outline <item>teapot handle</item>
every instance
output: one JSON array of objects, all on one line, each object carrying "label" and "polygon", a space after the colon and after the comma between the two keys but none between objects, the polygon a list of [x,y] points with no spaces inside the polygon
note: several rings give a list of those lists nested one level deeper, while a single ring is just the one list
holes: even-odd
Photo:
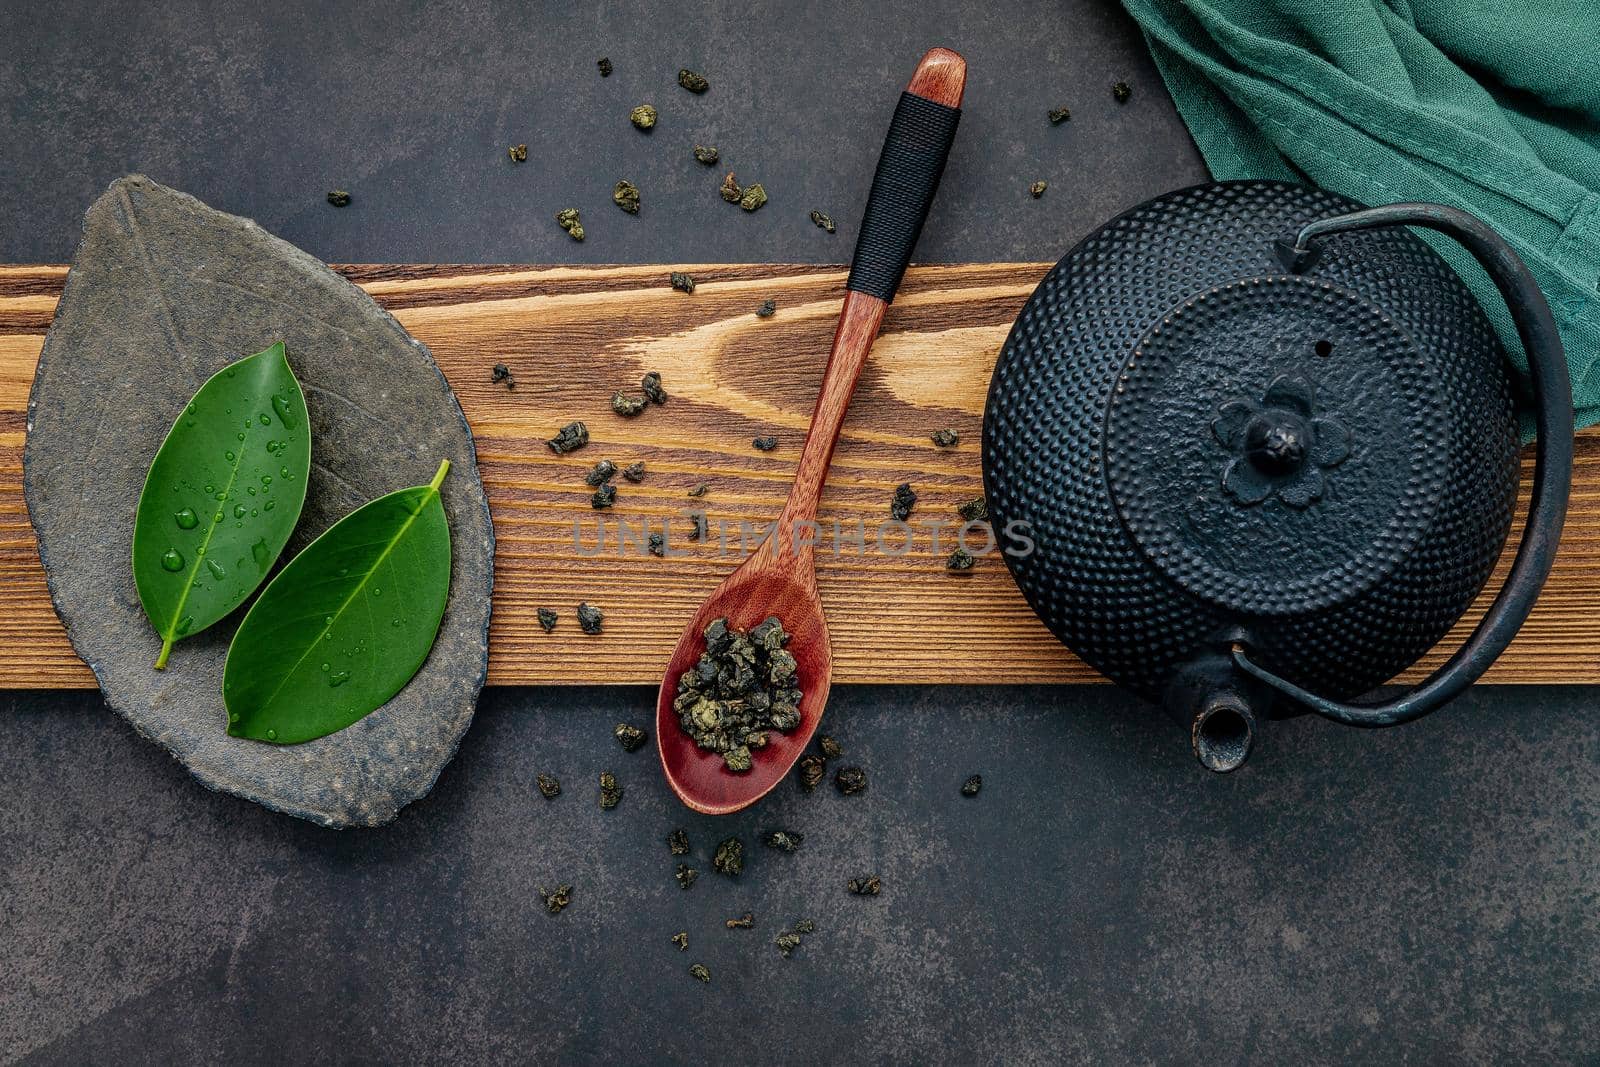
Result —
[{"label": "teapot handle", "polygon": [[1441,232],[1463,245],[1486,270],[1512,314],[1521,343],[1528,356],[1535,401],[1536,445],[1531,499],[1517,553],[1503,586],[1471,635],[1441,667],[1414,688],[1392,700],[1372,705],[1347,704],[1320,697],[1254,664],[1240,644],[1233,645],[1232,658],[1237,667],[1322,716],[1353,726],[1380,727],[1408,722],[1439,708],[1473,683],[1506,648],[1530,612],[1551,569],[1565,518],[1573,457],[1571,388],[1565,355],[1550,309],[1530,271],[1506,242],[1485,222],[1461,210],[1431,203],[1400,203],[1313,221],[1301,229],[1292,248],[1296,262],[1310,262],[1311,241],[1337,233],[1393,225],[1419,226]]}]

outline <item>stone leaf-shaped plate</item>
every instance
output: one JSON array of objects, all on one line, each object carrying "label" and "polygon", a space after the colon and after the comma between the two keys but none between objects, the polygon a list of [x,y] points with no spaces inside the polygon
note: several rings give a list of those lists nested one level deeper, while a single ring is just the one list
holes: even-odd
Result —
[{"label": "stone leaf-shaped plate", "polygon": [[[77,652],[94,671],[107,702],[145,736],[168,748],[204,784],[328,827],[382,825],[430,789],[470,723],[487,668],[494,535],[469,425],[430,352],[360,290],[313,258],[255,225],[138,175],[117,180],[92,207],[33,381],[24,464],[25,495],[55,607]],[[141,611],[130,568],[134,514],[148,465],[189,396],[219,367],[284,340],[292,367],[304,388],[313,436],[312,466],[303,515],[279,565],[350,510],[389,491],[429,481],[442,458],[453,464],[442,490],[454,549],[450,596],[437,641],[420,673],[385,706],[343,731],[306,744],[281,747],[226,735],[221,686],[226,649],[244,609],[175,647],[166,671],[152,669],[161,642]]]}]

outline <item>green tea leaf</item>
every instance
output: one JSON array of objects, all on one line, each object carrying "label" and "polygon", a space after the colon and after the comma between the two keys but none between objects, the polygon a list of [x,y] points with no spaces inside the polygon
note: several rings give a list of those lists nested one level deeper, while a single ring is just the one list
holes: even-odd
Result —
[{"label": "green tea leaf", "polygon": [[311,444],[305,399],[280,344],[221,369],[199,389],[175,422],[151,464],[139,502],[132,544],[133,575],[143,609],[164,643],[155,666],[163,669],[175,642],[205,629],[235,609],[263,580],[286,543],[301,513],[309,469]]},{"label": "green tea leaf", "polygon": [[222,687],[232,735],[285,744],[308,741],[343,729],[384,704],[406,684],[425,661],[437,634],[448,596],[451,560],[450,533],[439,490],[450,465],[444,460],[431,484],[397,491],[367,503],[335,524],[286,565],[251,607],[229,648]]}]

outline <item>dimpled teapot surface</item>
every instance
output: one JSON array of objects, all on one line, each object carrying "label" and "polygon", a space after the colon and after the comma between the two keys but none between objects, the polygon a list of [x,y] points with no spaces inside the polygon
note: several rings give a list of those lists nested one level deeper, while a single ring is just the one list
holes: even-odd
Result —
[{"label": "dimpled teapot surface", "polygon": [[1089,235],[1048,274],[1021,312],[995,368],[984,426],[983,477],[996,530],[1025,524],[1033,551],[1005,556],[1032,609],[1063,642],[1100,672],[1171,709],[1192,727],[1197,756],[1215,770],[1241,764],[1274,689],[1293,698],[1277,715],[1310,709],[1358,725],[1388,725],[1430,711],[1481,673],[1520,623],[1549,567],[1548,557],[1525,561],[1519,605],[1472,649],[1474,662],[1390,705],[1342,705],[1404,670],[1446,634],[1484,586],[1509,535],[1519,471],[1517,427],[1504,352],[1480,306],[1443,259],[1399,222],[1433,227],[1455,236],[1486,264],[1523,324],[1542,411],[1566,422],[1566,457],[1540,485],[1552,553],[1570,472],[1570,398],[1554,324],[1524,268],[1481,222],[1447,208],[1408,204],[1370,211],[1336,194],[1282,183],[1238,182],[1191,187],[1144,203]]}]

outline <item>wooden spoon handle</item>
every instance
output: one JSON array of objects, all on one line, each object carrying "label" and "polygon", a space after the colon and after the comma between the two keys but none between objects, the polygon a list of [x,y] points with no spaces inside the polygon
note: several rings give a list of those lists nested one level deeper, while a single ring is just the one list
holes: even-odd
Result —
[{"label": "wooden spoon handle", "polygon": [[940,180],[959,118],[965,80],[965,62],[956,52],[935,47],[923,57],[897,107],[881,153],[857,240],[840,319],[793,487],[770,544],[777,553],[796,552],[809,561],[814,538],[796,535],[796,525],[814,520],[818,501],[846,410],[865,361],[911,257]]}]

